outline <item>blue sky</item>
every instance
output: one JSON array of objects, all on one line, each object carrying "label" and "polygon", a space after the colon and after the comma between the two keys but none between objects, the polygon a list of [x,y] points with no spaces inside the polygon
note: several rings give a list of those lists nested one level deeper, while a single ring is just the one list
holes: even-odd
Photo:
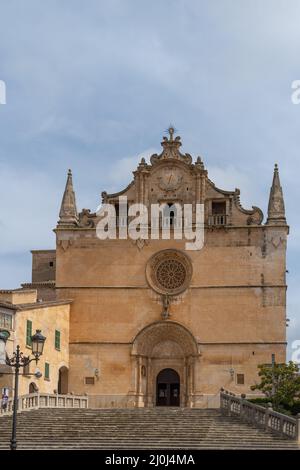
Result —
[{"label": "blue sky", "polygon": [[159,150],[162,134],[172,122],[182,137],[184,150],[195,156],[201,155],[212,179],[223,189],[241,188],[241,201],[246,208],[256,204],[266,211],[274,163],[278,162],[285,199],[288,222],[291,226],[288,253],[288,316],[291,320],[288,332],[290,341],[300,338],[299,306],[300,258],[299,233],[300,107],[291,102],[292,82],[300,78],[300,5],[300,1],[258,0],[233,1],[229,0],[168,0],[70,1],[0,0],[0,79],[5,81],[7,89],[7,105],[0,105],[0,242],[0,287],[11,288],[30,280],[31,260],[29,249],[54,248],[54,235],[51,229],[56,225],[67,169],[72,167],[78,206],[94,209],[99,205],[101,190],[113,191],[120,189],[131,180],[131,172],[140,158]]}]

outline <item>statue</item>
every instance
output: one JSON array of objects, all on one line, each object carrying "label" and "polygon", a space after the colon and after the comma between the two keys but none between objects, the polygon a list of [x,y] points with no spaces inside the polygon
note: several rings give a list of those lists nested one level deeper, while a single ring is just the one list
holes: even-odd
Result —
[{"label": "statue", "polygon": [[164,320],[169,318],[170,316],[169,310],[170,306],[170,300],[168,295],[166,294],[162,296],[162,298],[163,310],[161,315]]}]

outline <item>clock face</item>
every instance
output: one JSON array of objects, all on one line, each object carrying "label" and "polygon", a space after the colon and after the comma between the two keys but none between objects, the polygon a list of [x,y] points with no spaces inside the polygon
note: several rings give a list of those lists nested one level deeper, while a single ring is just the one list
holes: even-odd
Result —
[{"label": "clock face", "polygon": [[160,188],[167,191],[172,191],[176,190],[181,186],[183,178],[183,176],[179,168],[173,168],[169,167],[171,168],[165,168],[163,171],[162,176],[159,177],[158,180]]}]

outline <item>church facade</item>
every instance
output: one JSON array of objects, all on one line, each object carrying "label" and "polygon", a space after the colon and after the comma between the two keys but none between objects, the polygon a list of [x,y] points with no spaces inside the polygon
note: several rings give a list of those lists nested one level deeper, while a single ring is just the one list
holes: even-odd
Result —
[{"label": "church facade", "polygon": [[[288,231],[278,169],[275,165],[266,222],[258,206],[246,211],[240,204],[240,190],[228,191],[220,189],[211,181],[200,157],[195,160],[188,154],[181,153],[181,141],[171,127],[168,137],[163,138],[161,154],[151,156],[149,164],[143,158],[133,173],[133,180],[126,188],[115,194],[102,193],[102,203],[113,205],[116,213],[115,239],[100,239],[97,235],[97,227],[101,216],[86,209],[77,212],[72,176],[69,170],[56,230],[56,250],[33,251],[33,278],[31,284],[24,284],[23,288],[36,288],[40,299],[59,302],[70,301],[69,332],[68,391],[79,395],[87,393],[92,407],[150,407],[162,405],[196,407],[215,407],[217,393],[223,387],[237,393],[251,393],[250,388],[258,379],[257,364],[270,363],[274,353],[276,362],[286,362],[286,244]],[[175,238],[176,223],[175,204],[190,204],[192,208],[192,227],[196,227],[196,203],[203,207],[204,246],[200,249],[186,250],[186,238]],[[162,212],[157,222],[158,238],[151,238],[151,215],[137,239],[118,237],[130,219],[130,206],[138,203],[149,209],[155,203],[171,209],[167,215]],[[120,214],[120,198],[127,196],[129,214]],[[163,238],[164,222],[170,230],[170,238]]]}]

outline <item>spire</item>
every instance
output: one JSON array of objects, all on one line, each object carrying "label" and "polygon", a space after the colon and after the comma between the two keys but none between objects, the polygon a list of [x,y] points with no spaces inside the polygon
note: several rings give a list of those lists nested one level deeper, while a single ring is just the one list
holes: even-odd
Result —
[{"label": "spire", "polygon": [[272,186],[271,185],[270,194],[268,208],[268,216],[267,223],[268,225],[285,224],[286,222],[284,201],[282,189],[280,182],[279,173],[277,164],[275,164],[274,171]]},{"label": "spire", "polygon": [[61,226],[76,226],[78,221],[78,217],[76,205],[75,193],[73,187],[72,177],[72,173],[69,168],[68,173],[67,180],[59,214],[59,218],[58,225]]}]

